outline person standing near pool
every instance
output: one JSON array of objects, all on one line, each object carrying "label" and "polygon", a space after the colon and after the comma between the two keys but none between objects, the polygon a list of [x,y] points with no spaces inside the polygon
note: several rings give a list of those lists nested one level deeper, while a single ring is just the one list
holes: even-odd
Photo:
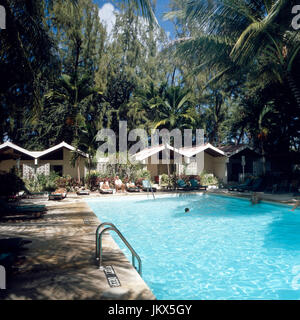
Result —
[{"label": "person standing near pool", "polygon": [[300,206],[300,200],[297,200],[295,204],[292,209],[292,211],[296,211],[294,210]]},{"label": "person standing near pool", "polygon": [[258,204],[260,201],[260,199],[258,195],[256,194],[258,193],[253,193],[253,195],[251,197],[251,201],[252,205]]}]

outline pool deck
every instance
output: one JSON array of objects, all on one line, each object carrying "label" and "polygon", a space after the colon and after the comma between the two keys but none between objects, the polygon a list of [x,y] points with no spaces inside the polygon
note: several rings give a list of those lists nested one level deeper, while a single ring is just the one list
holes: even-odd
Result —
[{"label": "pool deck", "polygon": [[85,202],[74,195],[62,201],[30,201],[37,203],[46,203],[49,212],[40,219],[15,222],[0,223],[0,238],[11,237],[21,237],[32,242],[21,255],[26,256],[26,260],[20,266],[20,270],[7,281],[7,290],[0,290],[0,300],[155,300],[155,297],[149,288],[129,262],[109,234],[103,236],[103,257],[105,265],[113,266],[116,273],[121,283],[121,287],[115,288],[110,287],[103,271],[99,270],[95,261],[95,230],[100,223],[98,219]]},{"label": "pool deck", "polygon": [[[0,222],[0,238],[11,237],[21,237],[33,242],[27,246],[28,250],[21,253],[27,258],[20,266],[20,270],[7,282],[8,289],[0,292],[0,299],[11,300],[155,300],[155,297],[147,285],[132,266],[109,234],[105,235],[103,240],[104,252],[103,256],[105,265],[113,265],[122,287],[116,288],[110,288],[103,271],[99,270],[95,261],[95,231],[100,222],[99,220],[86,203],[84,199],[94,199],[99,198],[147,195],[146,193],[134,194],[119,194],[111,196],[106,196],[93,193],[89,196],[80,197],[75,194],[71,194],[65,199],[61,201],[47,201],[47,199],[24,201],[32,203],[46,204],[49,212],[40,219],[15,222]],[[290,205],[294,205],[297,199],[291,195],[258,194],[263,201],[270,201]],[[223,190],[212,190],[207,193],[235,197],[250,198],[252,194],[231,192]],[[179,192],[160,192],[156,194],[174,194]]]}]

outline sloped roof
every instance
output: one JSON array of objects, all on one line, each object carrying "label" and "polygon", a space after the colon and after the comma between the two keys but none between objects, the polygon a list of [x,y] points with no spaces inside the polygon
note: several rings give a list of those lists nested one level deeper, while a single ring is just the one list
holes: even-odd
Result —
[{"label": "sloped roof", "polygon": [[[162,151],[166,149],[165,145],[158,145],[144,149],[137,153],[133,155],[133,158],[137,161],[142,161]],[[167,148],[170,150],[173,150],[174,148],[168,145],[167,144]]]},{"label": "sloped roof", "polygon": [[242,144],[238,145],[231,145],[223,146],[219,147],[226,155],[230,157],[246,149],[248,149],[254,152],[256,152],[253,148],[248,145]]},{"label": "sloped roof", "polygon": [[226,156],[224,152],[208,143],[208,144],[192,147],[185,147],[177,149],[167,144],[166,146],[164,145],[159,145],[151,147],[145,149],[132,156],[138,161],[142,161],[148,158],[157,153],[162,151],[166,148],[184,156],[189,158],[194,156],[201,152],[206,152],[213,156],[217,157],[220,156]]},{"label": "sloped roof", "polygon": [[[75,150],[77,149],[70,145],[65,142],[63,142],[55,146],[43,151],[29,151],[23,148],[18,146],[11,142],[6,142],[0,145],[0,151],[6,148],[10,148],[33,158],[33,159],[37,159],[50,153],[60,149],[65,148],[71,151],[77,151]],[[76,150],[84,157],[88,157],[88,155],[80,150]]]},{"label": "sloped roof", "polygon": [[188,147],[180,148],[179,151],[181,154],[187,157],[192,157],[200,153],[205,151],[206,152],[213,156],[217,157],[222,156],[226,156],[224,152],[218,148],[215,147],[209,143],[206,144],[193,147]]},{"label": "sloped roof", "polygon": [[6,142],[0,145],[0,151],[6,148],[10,148],[14,150],[24,154],[33,158],[36,158],[33,152],[31,152],[10,142]]}]

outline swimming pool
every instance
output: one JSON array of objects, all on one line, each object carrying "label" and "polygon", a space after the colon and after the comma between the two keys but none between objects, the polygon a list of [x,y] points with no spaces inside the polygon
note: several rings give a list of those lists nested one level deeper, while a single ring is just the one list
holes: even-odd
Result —
[{"label": "swimming pool", "polygon": [[[253,206],[248,200],[211,195],[180,194],[176,196],[158,196],[156,200],[145,197],[123,197],[88,201],[89,205],[102,222],[112,222],[117,226],[141,257],[143,264],[143,278],[159,300],[238,299],[300,299],[300,210],[293,212],[289,207],[263,203]],[[130,254],[115,235],[111,233],[115,240],[132,261]],[[186,207],[191,208],[189,213],[183,212]]]}]

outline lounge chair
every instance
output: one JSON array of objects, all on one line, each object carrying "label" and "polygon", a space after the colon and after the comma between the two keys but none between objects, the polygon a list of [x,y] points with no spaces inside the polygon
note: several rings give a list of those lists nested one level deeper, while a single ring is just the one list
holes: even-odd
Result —
[{"label": "lounge chair", "polygon": [[151,191],[156,192],[157,190],[154,186],[153,188],[149,180],[143,180],[142,183],[142,189],[144,192],[148,192]]},{"label": "lounge chair", "polygon": [[254,179],[248,178],[247,178],[244,183],[237,185],[235,185],[228,187],[229,192],[230,191],[234,191],[239,189],[237,188],[242,188],[249,187],[254,181]]},{"label": "lounge chair", "polygon": [[204,190],[206,191],[208,187],[209,186],[206,186],[200,185],[196,179],[191,179],[190,182],[192,191],[193,190]]},{"label": "lounge chair", "polygon": [[67,197],[67,191],[64,189],[58,189],[54,192],[50,193],[48,199],[51,200],[62,200]]},{"label": "lounge chair", "polygon": [[77,195],[81,196],[86,195],[90,195],[90,191],[85,189],[81,190],[79,190],[77,191]]},{"label": "lounge chair", "polygon": [[190,191],[193,189],[188,185],[181,179],[180,179],[178,180],[177,181],[177,189],[179,190],[186,191]]},{"label": "lounge chair", "polygon": [[49,196],[48,192],[33,192],[25,191],[23,197],[27,198],[28,199],[42,199]]},{"label": "lounge chair", "polygon": [[10,205],[5,202],[6,201],[0,200],[0,204],[1,208],[0,214],[3,213],[12,214],[10,213],[17,214],[36,213],[40,212],[43,213],[46,211],[47,211],[47,209],[45,205],[20,205],[14,206],[16,205]]},{"label": "lounge chair", "polygon": [[60,193],[52,193],[50,194],[49,195],[48,200],[63,200],[64,198],[62,194]]},{"label": "lounge chair", "polygon": [[114,194],[115,192],[115,190],[110,188],[111,189],[102,188],[104,184],[104,182],[100,182],[100,186],[99,191],[101,194]]},{"label": "lounge chair", "polygon": [[141,191],[139,187],[135,186],[135,184],[133,183],[129,184],[128,182],[126,185],[126,188],[129,193],[130,192],[134,193],[135,192],[139,192]]},{"label": "lounge chair", "polygon": [[250,186],[243,187],[239,187],[238,190],[240,192],[248,191],[252,191],[254,192],[263,190],[263,179],[261,178],[256,179]]}]

